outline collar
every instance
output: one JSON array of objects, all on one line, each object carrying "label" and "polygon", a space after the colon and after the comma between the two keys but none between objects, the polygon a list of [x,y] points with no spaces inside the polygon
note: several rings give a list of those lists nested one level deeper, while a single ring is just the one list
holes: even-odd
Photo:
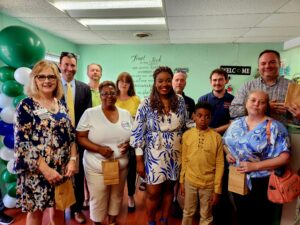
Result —
[{"label": "collar", "polygon": [[[67,84],[67,81],[65,80],[64,79],[61,75],[62,84],[64,88]],[[73,79],[70,83],[72,88],[75,87],[75,79]]]},{"label": "collar", "polygon": [[[279,80],[283,78],[282,76],[281,78],[280,74],[276,79],[275,83],[274,84],[269,87],[271,87],[275,85],[279,82]],[[268,86],[262,78],[260,75],[260,78],[259,78],[262,83]]]}]

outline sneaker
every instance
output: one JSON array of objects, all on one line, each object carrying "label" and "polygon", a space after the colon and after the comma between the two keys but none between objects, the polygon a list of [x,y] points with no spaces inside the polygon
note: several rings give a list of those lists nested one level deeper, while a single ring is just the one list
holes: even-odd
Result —
[{"label": "sneaker", "polygon": [[11,224],[14,220],[15,219],[7,215],[3,212],[0,212],[0,224],[3,225],[7,225]]}]

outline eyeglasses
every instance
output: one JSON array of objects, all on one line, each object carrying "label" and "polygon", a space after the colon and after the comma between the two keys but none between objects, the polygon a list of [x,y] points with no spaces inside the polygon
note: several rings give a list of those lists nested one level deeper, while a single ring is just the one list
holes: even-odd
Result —
[{"label": "eyeglasses", "polygon": [[35,78],[36,78],[40,81],[42,82],[46,80],[47,79],[51,82],[56,81],[57,78],[56,75],[50,74],[49,75],[39,74],[40,75],[36,75]]},{"label": "eyeglasses", "polygon": [[102,98],[103,97],[107,97],[110,96],[115,97],[116,96],[116,92],[112,92],[108,93],[109,92],[103,92],[105,93],[101,93]]}]

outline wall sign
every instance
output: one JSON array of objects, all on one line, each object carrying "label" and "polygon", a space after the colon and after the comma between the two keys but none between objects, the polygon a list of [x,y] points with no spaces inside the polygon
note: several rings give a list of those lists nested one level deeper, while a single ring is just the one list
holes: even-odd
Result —
[{"label": "wall sign", "polygon": [[236,75],[250,75],[251,73],[251,67],[249,66],[233,66],[223,65],[219,67],[224,70],[229,74]]}]

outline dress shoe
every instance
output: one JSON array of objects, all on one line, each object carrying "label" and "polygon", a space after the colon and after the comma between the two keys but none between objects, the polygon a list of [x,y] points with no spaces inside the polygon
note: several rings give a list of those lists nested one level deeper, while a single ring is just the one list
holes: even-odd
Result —
[{"label": "dress shoe", "polygon": [[75,220],[78,224],[82,224],[86,223],[86,219],[84,214],[81,212],[75,212],[74,214],[74,218]]}]

